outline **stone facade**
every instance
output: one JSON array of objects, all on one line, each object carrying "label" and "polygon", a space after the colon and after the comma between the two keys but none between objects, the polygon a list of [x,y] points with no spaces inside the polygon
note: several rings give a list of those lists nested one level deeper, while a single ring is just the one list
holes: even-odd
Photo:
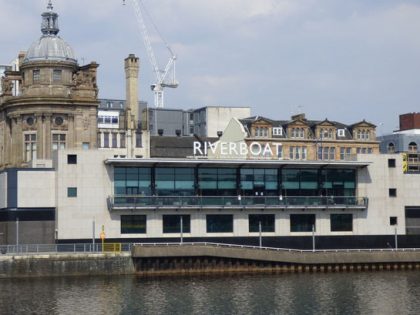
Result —
[{"label": "stone facade", "polygon": [[[96,148],[97,126],[98,88],[96,83],[97,63],[93,62],[87,65],[79,66],[73,55],[70,47],[58,36],[57,15],[49,6],[49,11],[42,14],[43,20],[42,35],[40,39],[34,42],[27,52],[19,55],[19,64],[18,71],[6,71],[5,76],[2,80],[2,93],[0,97],[0,169],[12,167],[24,167],[34,160],[46,160],[51,159],[53,150],[64,148]],[[19,87],[18,95],[13,95],[12,90],[17,82]]]}]

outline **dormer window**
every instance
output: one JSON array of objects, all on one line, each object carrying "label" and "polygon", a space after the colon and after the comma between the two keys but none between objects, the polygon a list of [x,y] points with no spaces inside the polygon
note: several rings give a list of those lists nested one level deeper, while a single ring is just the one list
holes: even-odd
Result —
[{"label": "dormer window", "polygon": [[275,136],[282,136],[283,134],[283,128],[281,127],[274,127],[272,131],[274,137]]},{"label": "dormer window", "polygon": [[266,127],[256,127],[255,130],[255,137],[268,137],[268,128]]},{"label": "dormer window", "polygon": [[356,138],[360,140],[369,140],[370,138],[370,130],[362,129],[360,129],[356,131]]},{"label": "dormer window", "polygon": [[345,135],[345,129],[338,129],[337,132],[338,137],[344,137]]},{"label": "dormer window", "polygon": [[305,134],[305,129],[303,128],[292,128],[291,133],[291,138],[304,138]]},{"label": "dormer window", "polygon": [[333,130],[332,128],[324,129],[326,128],[321,128],[320,131],[320,138],[323,139],[332,139],[333,137]]}]

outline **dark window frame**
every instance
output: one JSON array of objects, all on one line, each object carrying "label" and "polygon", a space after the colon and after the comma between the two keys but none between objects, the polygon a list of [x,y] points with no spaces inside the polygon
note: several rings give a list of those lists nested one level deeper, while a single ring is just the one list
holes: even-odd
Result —
[{"label": "dark window frame", "polygon": [[76,198],[77,196],[77,187],[67,187],[67,197],[72,198]]},{"label": "dark window frame", "polygon": [[389,188],[389,197],[395,198],[396,196],[397,198],[397,189],[395,188]]},{"label": "dark window frame", "polygon": [[[333,213],[331,214],[330,215],[330,231],[333,232],[353,232],[353,214],[349,213]],[[350,221],[345,222],[347,218],[347,221],[350,217]]]},{"label": "dark window frame", "polygon": [[77,164],[77,154],[68,154],[67,157],[67,164]]}]

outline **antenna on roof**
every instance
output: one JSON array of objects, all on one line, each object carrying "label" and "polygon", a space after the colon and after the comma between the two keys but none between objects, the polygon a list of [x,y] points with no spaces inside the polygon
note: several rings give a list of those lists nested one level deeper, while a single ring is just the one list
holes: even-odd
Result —
[{"label": "antenna on roof", "polygon": [[47,8],[49,11],[53,11],[53,7],[52,2],[53,1],[49,0],[47,7]]}]

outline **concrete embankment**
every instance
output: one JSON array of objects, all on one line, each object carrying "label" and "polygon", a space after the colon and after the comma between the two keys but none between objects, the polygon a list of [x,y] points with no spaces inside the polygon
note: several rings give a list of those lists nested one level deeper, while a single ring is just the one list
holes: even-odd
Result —
[{"label": "concrete embankment", "polygon": [[325,251],[313,252],[277,250],[219,246],[199,245],[184,245],[182,246],[134,246],[132,252],[137,275],[148,276],[182,274],[195,274],[245,272],[267,272],[271,273],[282,272],[311,272],[381,270],[411,270],[420,269],[420,251],[401,250],[397,251],[386,250],[382,251]]},{"label": "concrete embankment", "polygon": [[0,255],[0,278],[72,276],[136,274],[142,276],[181,275],[209,274],[220,273],[242,273],[321,272],[389,270],[420,270],[420,251],[412,250],[338,251],[320,251],[316,252],[266,249],[195,244],[191,245],[173,246],[158,245],[150,246],[133,246],[132,252],[114,253],[60,253],[13,255]]},{"label": "concrete embankment", "polygon": [[130,253],[85,253],[81,254],[77,253],[65,254],[57,253],[49,254],[6,255],[0,256],[0,278],[27,277],[42,277],[96,275],[109,275],[134,274],[135,270]]}]

